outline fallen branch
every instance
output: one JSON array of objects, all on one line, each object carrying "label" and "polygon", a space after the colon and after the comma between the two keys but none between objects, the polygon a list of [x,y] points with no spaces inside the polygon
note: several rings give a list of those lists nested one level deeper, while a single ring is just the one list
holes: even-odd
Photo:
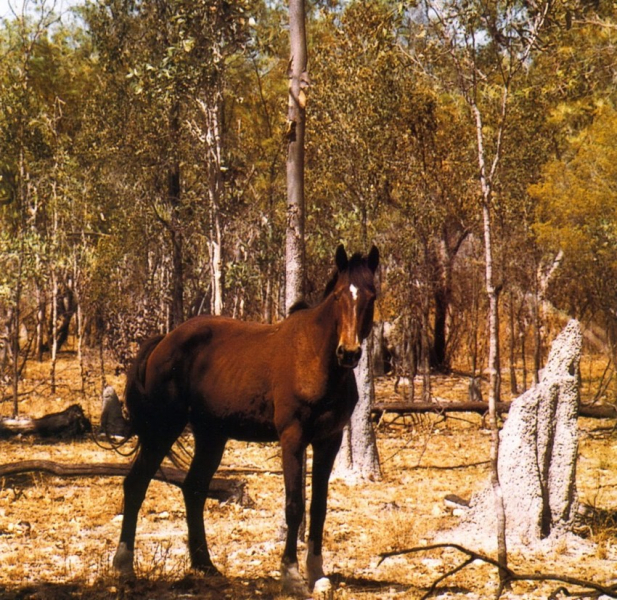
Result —
[{"label": "fallen branch", "polygon": [[[0,465],[0,477],[4,477],[31,472],[42,472],[61,477],[117,477],[126,476],[130,470],[131,464],[100,463],[64,464],[46,460],[29,460]],[[245,495],[245,482],[218,478],[213,478],[209,489],[208,496],[221,502],[232,500],[241,503]],[[180,469],[169,467],[160,467],[154,478],[160,481],[181,487],[186,476],[186,472]]]},{"label": "fallen branch", "polygon": [[[376,403],[372,408],[372,414],[378,418],[384,413],[392,413],[400,415],[418,413],[426,413],[443,414],[453,412],[470,412],[485,415],[488,411],[488,404],[484,402],[473,402],[416,402],[412,403],[398,402],[391,402]],[[579,416],[591,418],[617,418],[617,407],[610,405],[598,405],[580,404],[579,409]],[[497,413],[508,413],[512,402],[499,402],[496,406]]]},{"label": "fallen branch", "polygon": [[[497,560],[457,544],[447,543],[440,543],[396,551],[381,553],[378,566],[389,557],[422,552],[437,549],[454,549],[468,556],[464,562],[454,567],[434,581],[422,599],[428,598],[434,593],[441,582],[460,571],[477,560],[484,562],[505,571],[507,582],[540,581],[553,581],[593,590],[584,592],[584,597],[598,597],[602,595],[617,599],[617,585],[607,587],[591,581],[565,575],[532,573],[517,573],[509,567],[501,565]],[[570,596],[569,592],[565,589],[566,595]]]},{"label": "fallen branch", "polygon": [[0,419],[0,439],[21,435],[36,435],[42,438],[72,439],[82,437],[92,430],[91,424],[80,405],[75,404],[60,412],[52,413],[36,419],[25,417]]}]

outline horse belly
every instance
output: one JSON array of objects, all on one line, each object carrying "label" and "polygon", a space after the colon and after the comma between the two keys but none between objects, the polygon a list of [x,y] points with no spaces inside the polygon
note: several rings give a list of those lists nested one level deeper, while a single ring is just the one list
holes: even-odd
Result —
[{"label": "horse belly", "polygon": [[211,372],[204,377],[196,398],[198,406],[194,407],[194,412],[222,432],[228,437],[243,441],[274,441],[278,440],[274,421],[274,409],[271,396],[267,392],[267,385],[257,374],[237,373],[230,377],[219,377]]}]

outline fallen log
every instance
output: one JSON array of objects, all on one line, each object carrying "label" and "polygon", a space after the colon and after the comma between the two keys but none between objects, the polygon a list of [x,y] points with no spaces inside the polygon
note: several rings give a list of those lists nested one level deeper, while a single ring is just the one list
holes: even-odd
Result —
[{"label": "fallen log", "polygon": [[82,437],[93,429],[80,404],[73,404],[63,411],[46,415],[40,418],[21,417],[0,419],[0,440],[19,435],[36,435],[43,438],[71,439]]},{"label": "fallen log", "polygon": [[[100,463],[65,464],[47,460],[28,460],[0,465],[0,477],[5,477],[34,472],[42,472],[61,477],[118,477],[128,475],[131,464]],[[246,485],[244,481],[213,478],[209,488],[208,497],[222,502],[231,501],[243,504],[246,500]],[[160,467],[153,479],[181,487],[186,476],[186,471],[171,467]]]},{"label": "fallen log", "polygon": [[[407,403],[403,402],[387,402],[373,404],[372,413],[376,418],[380,418],[384,413],[392,413],[400,415],[419,413],[426,413],[443,414],[451,412],[470,412],[485,415],[488,411],[488,404],[484,402],[438,402],[434,403],[424,402]],[[603,419],[617,418],[617,407],[610,405],[599,405],[579,404],[579,416],[583,417]],[[497,413],[508,413],[512,402],[501,402],[496,405]]]}]

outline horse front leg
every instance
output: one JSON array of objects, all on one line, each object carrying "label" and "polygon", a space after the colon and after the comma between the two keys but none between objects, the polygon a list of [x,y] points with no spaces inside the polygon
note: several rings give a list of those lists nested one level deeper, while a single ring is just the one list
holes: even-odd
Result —
[{"label": "horse front leg", "polygon": [[318,580],[324,578],[322,550],[323,532],[327,508],[327,499],[329,480],[336,456],[340,448],[342,439],[342,432],[325,440],[313,443],[312,492],[310,510],[310,517],[309,536],[307,548],[306,569],[309,588],[311,591]]},{"label": "horse front leg", "polygon": [[286,503],[285,510],[287,529],[287,536],[281,564],[281,580],[283,593],[307,597],[308,589],[299,571],[297,556],[297,540],[299,530],[305,509],[303,499],[302,488],[303,484],[302,467],[306,446],[300,442],[301,437],[298,431],[287,431],[281,438]]}]

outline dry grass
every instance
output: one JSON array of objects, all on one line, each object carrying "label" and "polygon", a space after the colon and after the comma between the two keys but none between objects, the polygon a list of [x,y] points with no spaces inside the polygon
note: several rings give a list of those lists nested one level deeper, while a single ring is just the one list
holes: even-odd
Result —
[{"label": "dry grass", "polygon": [[[249,506],[210,502],[206,517],[213,559],[227,579],[210,581],[191,572],[187,563],[183,506],[178,488],[153,481],[140,515],[137,536],[137,582],[131,590],[120,588],[110,565],[120,531],[121,480],[110,478],[63,479],[34,474],[0,481],[0,598],[62,599],[67,598],[283,598],[277,582],[282,543],[277,538],[282,519],[283,486],[277,445],[230,442],[224,458],[225,465],[259,469],[244,476],[253,503]],[[352,487],[339,480],[332,481],[325,541],[325,563],[336,584],[335,599],[415,598],[421,596],[436,578],[463,560],[452,549],[388,559],[378,568],[379,553],[429,543],[435,533],[456,525],[456,519],[442,502],[449,492],[465,497],[483,486],[488,474],[489,437],[477,415],[464,415],[444,420],[432,415],[382,422],[377,433],[383,472],[382,481]],[[616,509],[617,505],[617,440],[612,433],[593,434],[599,423],[582,419],[578,483],[580,499],[598,509],[587,531],[596,545],[592,552],[580,557],[564,546],[546,556],[511,555],[511,567],[521,571],[558,572],[607,583],[613,582],[617,547]],[[100,382],[93,367],[82,396],[75,357],[67,353],[60,360],[58,398],[49,398],[47,365],[32,365],[26,377],[20,412],[37,417],[79,401],[94,421],[98,421]],[[3,463],[35,458],[69,462],[127,461],[110,451],[101,450],[90,440],[62,443],[43,443],[29,439],[0,442]],[[496,586],[496,572],[486,565],[474,564],[445,582],[440,598],[490,598]],[[466,382],[455,378],[435,378],[435,395],[449,399],[465,400]],[[519,583],[504,598],[546,598],[558,585]],[[378,388],[379,400],[392,396],[393,380],[384,379]],[[122,389],[121,378],[110,378],[110,382]],[[7,415],[11,409],[5,402],[0,408]]]}]

